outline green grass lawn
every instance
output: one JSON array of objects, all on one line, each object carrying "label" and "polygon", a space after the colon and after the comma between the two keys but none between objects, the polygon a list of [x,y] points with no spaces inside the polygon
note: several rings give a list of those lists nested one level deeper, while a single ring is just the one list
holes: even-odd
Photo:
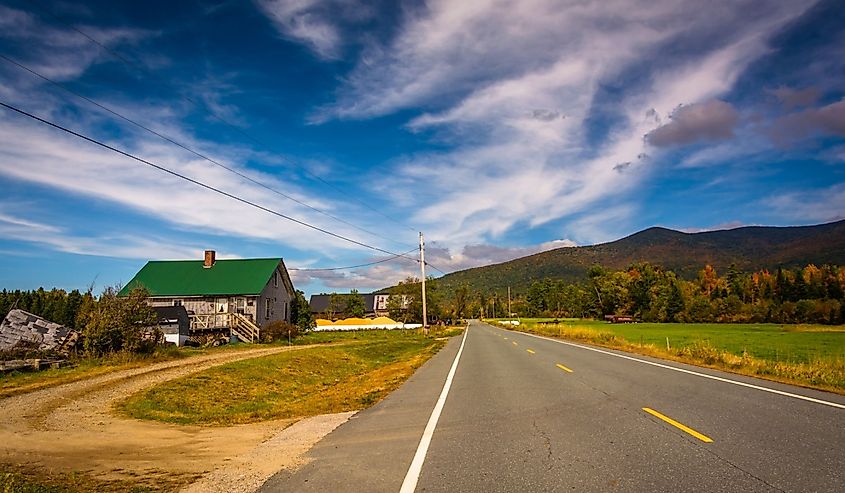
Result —
[{"label": "green grass lawn", "polygon": [[[667,324],[655,323],[611,324],[603,321],[564,319],[550,325],[538,323],[550,319],[522,319],[518,330],[580,341],[754,376],[841,393],[845,394],[845,326],[755,324]],[[670,348],[665,344],[668,337]]]},{"label": "green grass lawn", "polygon": [[362,409],[375,403],[396,388],[445,343],[436,332],[426,336],[414,331],[381,331],[314,333],[297,339],[297,344],[332,343],[336,345],[298,350],[218,366],[184,378],[164,383],[137,394],[118,404],[118,411],[131,417],[183,424],[228,425],[275,419],[294,418]]},{"label": "green grass lawn", "polygon": [[[563,321],[563,325],[588,328],[617,334],[631,343],[637,344],[642,343],[665,347],[667,338],[672,349],[691,345],[696,342],[707,342],[715,348],[741,356],[744,351],[755,357],[768,360],[791,362],[809,362],[819,359],[840,358],[845,359],[845,327],[834,326],[760,324],[677,324],[655,323],[613,324],[602,321],[569,319]],[[523,319],[527,327],[536,326],[536,322],[548,319]]]}]

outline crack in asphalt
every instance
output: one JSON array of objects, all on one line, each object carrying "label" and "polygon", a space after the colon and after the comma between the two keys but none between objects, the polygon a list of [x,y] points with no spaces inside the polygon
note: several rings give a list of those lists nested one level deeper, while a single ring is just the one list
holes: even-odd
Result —
[{"label": "crack in asphalt", "polygon": [[547,433],[537,426],[536,419],[532,423],[536,434],[539,435],[544,443],[547,450],[547,454],[546,459],[549,463],[547,470],[552,470],[554,466],[554,461],[553,454],[551,446],[551,441]]}]

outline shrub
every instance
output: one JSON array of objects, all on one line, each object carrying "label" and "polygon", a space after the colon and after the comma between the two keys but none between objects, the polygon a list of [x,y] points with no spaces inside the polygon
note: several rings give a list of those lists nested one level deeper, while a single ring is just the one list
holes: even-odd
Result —
[{"label": "shrub", "polygon": [[267,343],[296,338],[297,336],[301,335],[302,332],[298,326],[282,321],[273,321],[261,328],[260,337],[261,342]]},{"label": "shrub", "polygon": [[695,341],[690,345],[682,348],[676,353],[680,356],[689,357],[703,361],[706,364],[714,364],[718,362],[724,362],[720,351],[714,347],[709,342],[703,341]]},{"label": "shrub", "polygon": [[155,349],[162,337],[161,332],[158,328],[155,312],[147,303],[148,292],[143,288],[134,289],[125,297],[118,297],[116,288],[107,288],[96,302],[81,315],[84,322],[85,351],[90,355],[98,356],[118,351],[126,351],[136,353],[150,353]]}]

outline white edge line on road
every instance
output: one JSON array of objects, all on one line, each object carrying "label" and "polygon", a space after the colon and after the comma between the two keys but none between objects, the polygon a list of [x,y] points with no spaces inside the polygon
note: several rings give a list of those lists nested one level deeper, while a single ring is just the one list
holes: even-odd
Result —
[{"label": "white edge line on road", "polygon": [[469,328],[465,330],[461,344],[454,361],[448,374],[443,388],[425,428],[414,457],[401,486],[400,493],[414,493],[428,449],[451,386],[465,343]]},{"label": "white edge line on road", "polygon": [[716,376],[645,360],[600,349],[541,336],[524,332],[520,334],[592,351],[646,364],[683,373],[754,389],[789,397],[829,406],[841,409],[845,409],[845,405],[801,395],[760,386],[730,379]]}]

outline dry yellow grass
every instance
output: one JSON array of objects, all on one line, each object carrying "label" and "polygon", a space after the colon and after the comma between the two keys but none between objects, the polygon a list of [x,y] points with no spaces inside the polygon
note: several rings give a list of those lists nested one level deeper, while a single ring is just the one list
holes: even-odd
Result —
[{"label": "dry yellow grass", "polygon": [[182,379],[167,382],[130,397],[117,406],[121,412],[132,417],[176,423],[219,426],[279,419],[291,419],[323,414],[356,410],[368,407],[399,386],[416,368],[439,350],[446,343],[433,337],[406,331],[361,331],[350,335],[342,334],[336,345],[317,347],[304,351],[280,354],[219,366]]}]

